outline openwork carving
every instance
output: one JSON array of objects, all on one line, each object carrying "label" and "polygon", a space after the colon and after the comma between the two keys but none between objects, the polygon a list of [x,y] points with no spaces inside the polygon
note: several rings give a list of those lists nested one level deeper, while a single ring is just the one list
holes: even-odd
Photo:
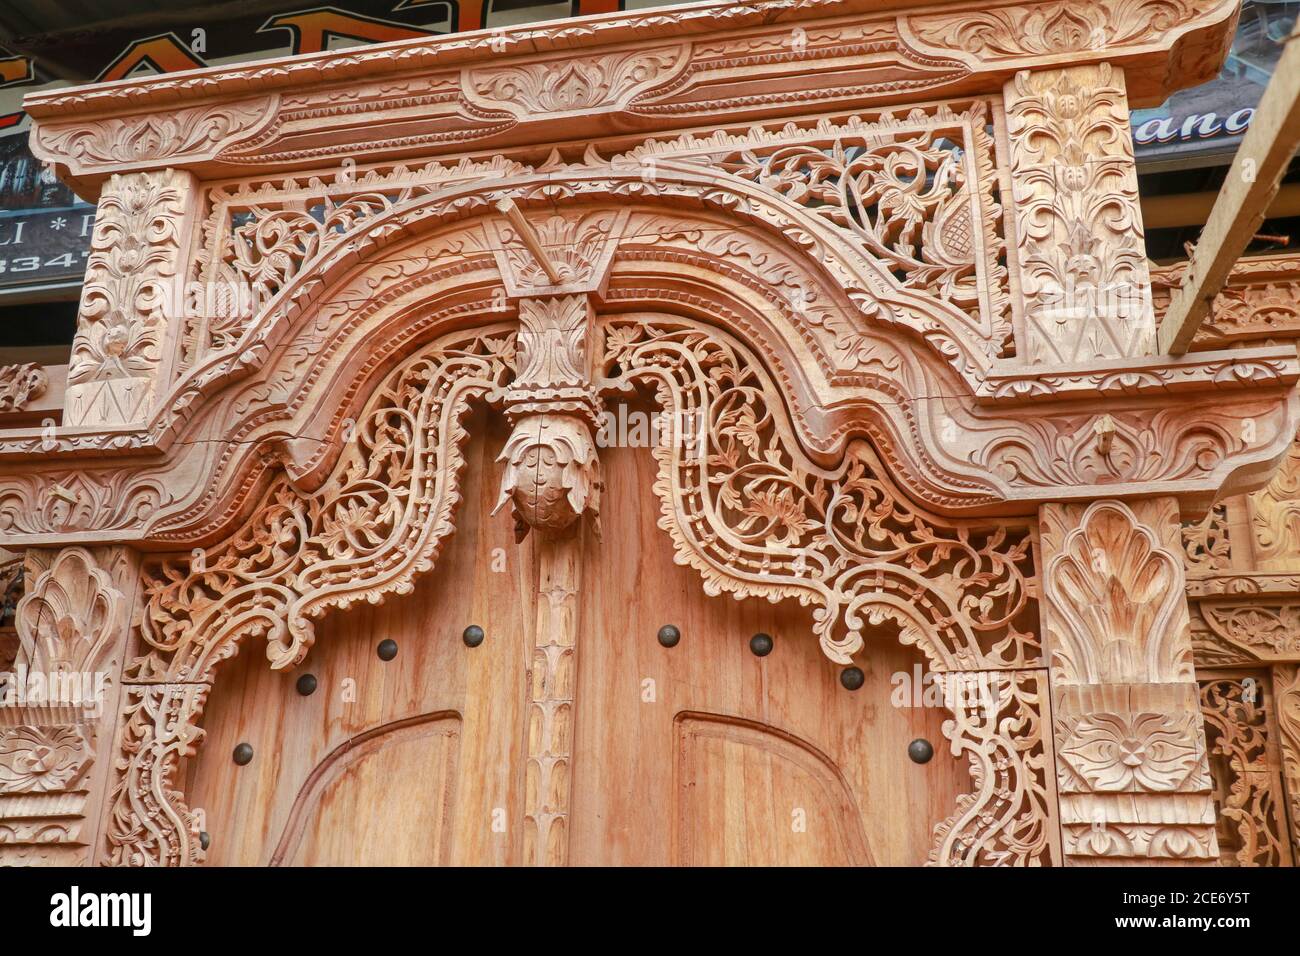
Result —
[{"label": "openwork carving", "polygon": [[651,384],[669,420],[655,453],[661,468],[655,489],[662,502],[662,525],[672,536],[680,560],[703,574],[706,593],[798,599],[817,606],[815,631],[828,658],[846,664],[863,645],[865,629],[891,621],[902,641],[923,649],[935,670],[995,669],[1030,666],[1041,658],[1032,629],[1032,558],[1027,528],[946,522],[918,511],[884,479],[883,469],[865,443],[855,443],[838,469],[825,471],[808,461],[793,442],[779,395],[751,355],[724,335],[693,326],[613,322],[607,333],[605,362],[617,364],[627,380]]},{"label": "openwork carving", "polygon": [[[1046,671],[1020,671],[1012,673],[989,672],[937,674],[946,700],[962,702],[953,709],[954,718],[944,722],[943,730],[954,756],[967,755],[973,783],[972,791],[959,797],[956,811],[935,828],[935,844],[929,858],[930,865],[957,866],[1057,865],[1061,861],[1055,834],[1055,795],[1052,788],[1050,738],[1044,731],[1043,717]],[[994,690],[991,702],[983,693],[964,693],[962,684],[977,682]]]},{"label": "openwork carving", "polygon": [[371,397],[331,478],[312,496],[302,496],[282,477],[267,490],[252,522],[227,542],[188,559],[170,560],[146,570],[141,637],[155,651],[137,664],[138,674],[160,680],[207,680],[215,664],[235,653],[240,638],[265,635],[267,657],[276,669],[299,663],[314,639],[313,620],[330,608],[345,608],[358,601],[379,602],[389,594],[410,592],[412,576],[428,570],[452,527],[450,517],[457,502],[464,432],[460,419],[471,401],[502,385],[513,358],[513,336],[482,333],[436,344],[402,365]]},{"label": "openwork carving", "polygon": [[211,294],[198,301],[186,301],[185,329],[177,375],[190,368],[205,354],[236,346],[256,313],[312,260],[342,244],[355,226],[450,185],[487,178],[505,178],[529,169],[498,155],[487,161],[432,162],[413,169],[400,165],[355,172],[345,170],[330,177],[306,177],[273,182],[254,182],[210,189],[207,197],[209,211],[200,230],[202,241],[193,274]]},{"label": "openwork carving", "polygon": [[1291,862],[1289,839],[1284,821],[1284,793],[1275,755],[1275,747],[1268,739],[1268,713],[1272,705],[1272,689],[1260,674],[1200,680],[1200,702],[1205,724],[1219,820],[1218,837],[1221,864],[1244,866],[1276,866]]}]

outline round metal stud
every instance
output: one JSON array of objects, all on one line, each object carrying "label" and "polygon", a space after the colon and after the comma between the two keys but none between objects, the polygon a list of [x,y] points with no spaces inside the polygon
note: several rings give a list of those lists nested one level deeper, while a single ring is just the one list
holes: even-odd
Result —
[{"label": "round metal stud", "polygon": [[663,647],[668,648],[676,646],[679,642],[681,637],[680,631],[675,625],[664,625],[657,631],[657,640]]},{"label": "round metal stud", "polygon": [[861,669],[855,666],[851,666],[842,670],[840,676],[840,681],[843,687],[850,691],[855,691],[861,688],[865,682],[865,674]]},{"label": "round metal stud", "polygon": [[298,679],[295,686],[298,694],[305,697],[309,696],[315,692],[318,686],[317,678],[313,674],[307,673],[303,673]]},{"label": "round metal stud", "polygon": [[752,636],[749,642],[749,647],[754,655],[760,657],[764,657],[772,652],[774,645],[774,640],[770,635],[761,632]]},{"label": "round metal stud", "polygon": [[930,742],[922,738],[916,738],[908,746],[908,755],[911,760],[918,764],[924,764],[930,761],[934,753],[933,747]]},{"label": "round metal stud", "polygon": [[209,833],[206,831],[201,831],[199,835],[200,846],[205,851],[209,848],[211,842]]},{"label": "round metal stud", "polygon": [[253,758],[254,754],[253,747],[246,742],[242,742],[235,747],[233,751],[232,758],[237,765],[243,766],[249,764]]},{"label": "round metal stud", "polygon": [[389,639],[385,639],[378,644],[376,652],[379,658],[384,661],[391,661],[397,656],[398,648],[396,641]]},{"label": "round metal stud", "polygon": [[464,630],[462,636],[463,641],[466,646],[472,648],[480,646],[483,642],[485,638],[485,633],[482,627],[478,625],[469,625]]}]

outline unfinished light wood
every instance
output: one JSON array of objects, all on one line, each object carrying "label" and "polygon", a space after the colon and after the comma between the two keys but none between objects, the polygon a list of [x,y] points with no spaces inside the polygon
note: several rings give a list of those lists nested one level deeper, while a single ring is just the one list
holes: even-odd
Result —
[{"label": "unfinished light wood", "polygon": [[[1295,348],[1266,342],[1178,358],[1150,354],[1151,303],[1106,297],[1146,281],[1125,109],[1216,73],[1237,11],[1233,0],[996,0],[979,8],[907,1],[885,10],[866,0],[767,1],[630,13],[40,94],[30,99],[35,150],[100,209],[61,424],[0,431],[0,534],[39,565],[31,601],[62,602],[51,584],[88,553],[124,600],[59,613],[91,635],[118,620],[120,689],[68,787],[89,779],[76,858],[117,865],[365,861],[478,863],[869,862],[955,866],[1213,858],[1213,811],[1192,665],[1178,516],[1266,486],[1297,432]],[[889,685],[917,664],[948,694],[934,706],[892,706]],[[635,405],[666,417],[646,440],[609,430],[607,411]],[[1144,733],[1174,753],[1135,770],[1112,751]],[[372,806],[393,774],[394,807],[350,828],[351,807]],[[906,758],[907,741],[923,735],[937,751],[924,769]],[[759,660],[744,643],[759,630],[776,635],[776,651]],[[653,639],[670,622],[685,636],[671,651]],[[292,682],[309,667],[320,689],[302,698]],[[846,665],[865,672],[857,693],[837,680]],[[10,764],[38,745],[11,734]],[[459,638],[474,623],[488,635],[476,649]],[[239,742],[254,747],[246,766],[229,759]],[[1119,570],[1094,574],[1093,547]],[[374,846],[386,827],[402,852]]]}]

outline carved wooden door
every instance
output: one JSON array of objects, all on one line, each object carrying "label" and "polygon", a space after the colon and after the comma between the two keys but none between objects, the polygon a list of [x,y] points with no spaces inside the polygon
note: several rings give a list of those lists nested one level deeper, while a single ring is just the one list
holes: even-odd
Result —
[{"label": "carved wooden door", "polygon": [[[934,830],[968,786],[966,766],[943,753],[940,709],[891,706],[892,674],[912,675],[920,655],[884,639],[865,668],[865,686],[849,692],[812,637],[811,612],[796,605],[705,596],[695,573],[673,563],[671,541],[656,525],[655,460],[643,447],[602,449],[606,496],[599,539],[589,527],[561,544],[576,556],[577,595],[547,571],[546,543],[533,533],[518,545],[508,513],[493,514],[506,428],[482,414],[472,424],[457,527],[432,573],[417,580],[413,593],[328,617],[306,662],[288,673],[271,671],[254,648],[233,661],[209,701],[204,720],[207,736],[185,785],[208,838],[212,864],[467,864],[555,862],[582,864],[849,864],[925,862]],[[568,600],[575,610],[573,655],[574,678],[542,692],[546,652],[535,650],[546,613]],[[917,737],[936,744],[937,758],[922,766],[907,759],[907,744]],[[749,646],[757,632],[773,636],[772,653],[759,658]],[[679,628],[680,642],[668,648],[657,637],[664,624]],[[485,640],[471,648],[462,634],[469,625],[482,626]],[[396,643],[396,656],[385,662],[376,650],[385,639]],[[242,743],[252,747],[252,760],[240,765],[234,753]]]}]

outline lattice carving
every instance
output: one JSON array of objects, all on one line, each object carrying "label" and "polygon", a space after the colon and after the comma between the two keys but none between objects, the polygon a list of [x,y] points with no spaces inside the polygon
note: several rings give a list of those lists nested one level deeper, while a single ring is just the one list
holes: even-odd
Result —
[{"label": "lattice carving", "polygon": [[283,478],[267,490],[252,521],[225,543],[189,559],[171,560],[146,570],[141,637],[155,652],[136,664],[140,674],[171,681],[208,679],[215,664],[235,653],[238,641],[247,636],[266,636],[268,658],[274,668],[290,667],[302,660],[314,638],[313,620],[330,608],[345,608],[361,600],[377,603],[392,593],[408,593],[414,575],[428,570],[452,527],[450,516],[459,499],[458,483],[465,432],[460,420],[470,400],[501,386],[513,360],[513,336],[483,333],[437,344],[404,363],[373,395],[356,423],[352,439],[328,481],[312,496],[302,496]]},{"label": "lattice carving", "polygon": [[1268,711],[1272,705],[1272,691],[1263,675],[1253,674],[1200,681],[1200,704],[1205,723],[1219,821],[1218,836],[1221,864],[1241,866],[1276,866],[1290,862],[1289,840],[1284,820],[1284,792],[1274,756],[1275,747],[1268,741]]},{"label": "lattice carving", "polygon": [[[951,720],[944,721],[943,732],[955,757],[967,755],[973,783],[972,792],[959,796],[956,811],[935,828],[935,843],[928,860],[930,865],[957,866],[1031,866],[1059,864],[1049,735],[1045,732],[1043,715],[1046,671],[1021,671],[1009,674],[996,672],[936,674],[946,701],[956,702]],[[978,692],[969,692],[962,684],[981,684]],[[992,690],[989,701],[984,689]]]},{"label": "lattice carving", "polygon": [[661,524],[673,537],[678,560],[703,574],[706,593],[798,599],[815,605],[815,631],[828,658],[846,664],[862,646],[865,628],[892,621],[903,642],[923,649],[936,671],[1024,667],[1040,660],[1040,648],[1032,631],[1033,565],[1027,529],[1010,524],[949,523],[917,510],[882,477],[885,471],[865,443],[854,444],[837,470],[818,469],[797,450],[777,391],[755,358],[726,336],[699,327],[615,322],[607,333],[605,362],[618,364],[626,379],[653,386],[670,422],[655,453],[661,468],[655,488],[661,499]]}]

